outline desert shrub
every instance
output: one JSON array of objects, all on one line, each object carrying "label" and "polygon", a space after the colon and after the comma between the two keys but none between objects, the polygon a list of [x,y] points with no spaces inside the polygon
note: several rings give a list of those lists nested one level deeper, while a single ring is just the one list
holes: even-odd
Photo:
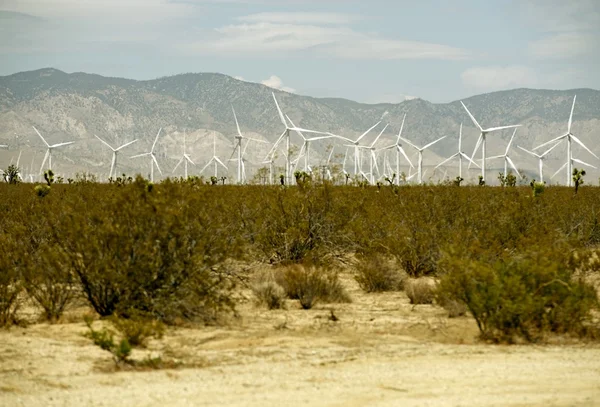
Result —
[{"label": "desert shrub", "polygon": [[131,354],[132,348],[127,339],[123,337],[118,343],[115,339],[115,333],[111,330],[107,328],[103,328],[100,332],[93,329],[93,319],[86,317],[84,320],[89,330],[90,331],[85,334],[84,335],[92,340],[94,344],[100,347],[100,348],[109,352],[113,355],[113,360],[117,365],[122,364],[129,364],[133,363],[129,358]]},{"label": "desert shrub", "polygon": [[251,289],[257,300],[258,305],[265,305],[269,310],[276,309],[280,309],[285,307],[285,303],[286,293],[282,286],[277,283],[272,273],[268,272],[265,272],[258,275],[251,284]]},{"label": "desert shrub", "polygon": [[447,300],[454,300],[464,303],[475,319],[483,338],[498,341],[513,342],[519,338],[529,341],[541,340],[549,333],[580,335],[587,335],[590,331],[589,319],[591,310],[598,307],[598,299],[594,288],[579,277],[575,277],[574,270],[576,266],[573,258],[566,255],[565,247],[531,247],[518,254],[508,254],[494,259],[484,258],[468,258],[454,254],[447,255],[442,262],[445,270],[440,282],[438,290]]},{"label": "desert shrub", "polygon": [[149,338],[161,339],[165,331],[164,324],[158,321],[135,318],[127,319],[112,317],[111,322],[115,328],[120,334],[132,347],[145,347]]},{"label": "desert shrub", "polygon": [[287,294],[288,298],[298,300],[303,309],[310,309],[318,302],[332,303],[349,302],[350,298],[339,280],[338,274],[335,271],[297,264],[285,267],[276,271],[276,280],[283,288]]},{"label": "desert shrub", "polygon": [[361,288],[367,292],[378,292],[402,290],[405,274],[388,258],[382,255],[373,255],[366,257],[361,257],[355,266],[356,270],[355,278]]},{"label": "desert shrub", "polygon": [[416,279],[410,278],[405,281],[404,285],[404,289],[409,299],[411,304],[432,304],[435,297],[435,283],[432,279],[428,278],[418,278]]},{"label": "desert shrub", "polygon": [[[130,185],[112,189],[100,206],[93,200],[82,200],[75,203],[71,215],[61,223],[57,233],[61,248],[79,281],[82,290],[90,304],[101,316],[118,315],[125,318],[136,316],[172,323],[181,318],[213,321],[218,313],[234,307],[229,294],[235,281],[219,265],[228,254],[234,254],[229,248],[232,244],[225,216],[221,217],[217,208],[211,208],[201,193],[190,194],[191,189],[173,184],[154,186],[139,178]],[[78,185],[79,189],[85,190],[87,185]],[[91,205],[93,214],[87,213]]]},{"label": "desert shrub", "polygon": [[76,280],[63,259],[60,252],[55,251],[52,247],[47,246],[43,246],[33,255],[33,259],[26,260],[23,269],[23,283],[28,295],[43,312],[42,317],[49,322],[56,322],[60,319],[64,312],[78,294]]},{"label": "desert shrub", "polygon": [[11,249],[8,245],[8,239],[3,239],[0,235],[0,246],[3,250],[0,250],[0,327],[9,326],[18,322],[17,314],[21,304],[22,282],[12,254]]},{"label": "desert shrub", "polygon": [[449,298],[447,292],[441,292],[436,289],[434,294],[436,303],[446,310],[449,318],[455,318],[460,317],[466,315],[468,309],[464,302],[458,300],[454,298]]}]

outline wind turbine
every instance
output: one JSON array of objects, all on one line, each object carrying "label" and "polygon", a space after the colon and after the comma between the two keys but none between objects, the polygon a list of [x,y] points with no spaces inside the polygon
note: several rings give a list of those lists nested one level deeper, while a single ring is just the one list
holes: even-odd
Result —
[{"label": "wind turbine", "polygon": [[354,176],[358,175],[360,171],[361,172],[359,163],[360,159],[360,148],[365,146],[360,146],[360,141],[371,131],[381,123],[380,121],[366,131],[360,136],[355,140],[351,140],[347,138],[339,136],[338,137],[342,139],[346,140],[351,143],[354,148]]},{"label": "wind turbine", "polygon": [[[528,150],[520,146],[516,147],[531,155],[537,158],[538,158],[539,164],[539,168],[540,182],[542,183],[544,182],[543,177],[543,162],[547,157],[548,154],[556,147],[561,143],[557,142],[556,144],[542,154],[538,154],[534,152]],[[563,169],[562,167],[561,170]]]},{"label": "wind turbine", "polygon": [[[236,114],[235,110],[232,105],[232,110],[235,121],[238,135],[235,136],[236,143],[230,159],[234,156],[237,151],[238,155],[237,161],[238,163],[237,174],[237,183],[243,183],[246,181],[244,155],[246,149],[250,141],[254,141],[262,143],[266,143],[265,141],[243,136],[239,124]],[[242,149],[243,140],[247,140],[246,146]]]},{"label": "wind turbine", "polygon": [[294,169],[294,172],[298,163],[299,159],[304,152],[304,172],[312,172],[312,168],[310,166],[310,142],[320,140],[332,138],[339,137],[330,133],[323,133],[325,135],[308,138],[297,128],[290,118],[287,115],[285,116],[296,132],[303,140],[303,143],[299,152]]},{"label": "wind turbine", "polygon": [[218,166],[219,164],[227,170],[228,170],[227,166],[217,157],[216,152],[216,135],[213,134],[213,155],[206,165],[202,168],[200,172],[202,173],[210,164],[214,163],[214,170],[215,168],[214,176],[217,177],[218,173]]},{"label": "wind turbine", "polygon": [[284,138],[286,139],[285,170],[286,186],[290,183],[291,178],[290,169],[290,131],[298,131],[306,133],[320,134],[325,135],[331,135],[331,133],[327,133],[300,128],[293,127],[289,127],[285,117],[279,105],[273,91],[272,94],[278,113],[280,119],[285,128],[284,132],[281,135],[277,140],[267,155],[267,157],[271,156],[273,152]]},{"label": "wind turbine", "polygon": [[186,134],[184,130],[183,144],[182,146],[183,148],[182,152],[183,151],[181,159],[178,162],[174,168],[172,172],[174,173],[179,166],[183,163],[184,163],[184,176],[187,181],[188,177],[188,162],[195,166],[195,164],[191,159],[187,153],[186,150]]},{"label": "wind turbine", "polygon": [[459,158],[459,177],[462,178],[462,166],[463,168],[462,162],[463,158],[467,159],[471,163],[478,167],[480,167],[476,163],[472,161],[470,157],[465,154],[462,150],[462,122],[460,125],[459,131],[458,148],[458,152],[446,159],[436,166],[435,169],[443,165],[449,161],[457,157]]},{"label": "wind turbine", "polygon": [[510,165],[514,170],[519,177],[521,177],[521,175],[518,170],[514,163],[511,159],[509,155],[509,150],[511,146],[517,131],[516,127],[512,135],[506,149],[505,153],[502,155],[495,156],[491,157],[488,158],[491,159],[496,159],[503,158],[504,160],[504,176],[505,178],[508,174],[508,166]]},{"label": "wind turbine", "polygon": [[151,152],[139,154],[131,157],[129,158],[136,158],[140,157],[149,156],[150,158],[150,181],[154,183],[154,165],[156,165],[157,170],[158,168],[160,174],[162,175],[162,171],[160,168],[154,152],[159,136],[161,132],[162,128],[160,128],[157,134],[154,142],[150,151]]},{"label": "wind turbine", "polygon": [[138,141],[138,139],[136,139],[132,141],[122,145],[118,148],[114,148],[105,141],[96,135],[95,136],[96,138],[113,151],[113,154],[112,161],[109,174],[109,178],[116,177],[116,173],[117,155],[120,150]]},{"label": "wind turbine", "polygon": [[400,154],[402,154],[409,164],[412,169],[414,166],[403,148],[402,144],[400,143],[404,124],[406,117],[406,113],[403,118],[403,119],[396,143],[392,145],[382,148],[385,150],[395,148],[396,150],[396,172],[397,184],[400,185]]},{"label": "wind turbine", "polygon": [[46,140],[35,127],[36,126],[31,126],[46,145],[47,148],[46,153],[42,162],[42,166],[40,168],[40,175],[44,168],[44,164],[46,164],[46,160],[48,160],[48,169],[51,170],[52,168],[52,150],[56,148],[61,147],[67,146],[74,143],[74,141],[68,141],[63,143],[59,143],[50,145]]},{"label": "wind turbine", "polygon": [[[553,139],[535,148],[534,147],[534,151],[541,148],[558,141],[567,140],[567,160],[565,164],[561,167],[561,171],[566,165],[567,169],[567,186],[572,186],[572,162],[579,162],[579,160],[572,159],[572,141],[574,141],[582,147],[597,159],[599,159],[597,155],[584,145],[581,140],[572,134],[571,130],[574,108],[576,100],[576,95],[574,96],[571,112],[569,117],[567,133]],[[581,163],[585,164],[586,163],[580,162]]]},{"label": "wind turbine", "polygon": [[370,151],[369,155],[370,161],[370,176],[369,181],[372,185],[375,184],[374,169],[375,168],[379,174],[379,169],[377,163],[377,159],[375,145],[379,139],[385,131],[390,124],[386,124],[379,134],[371,144],[367,146],[356,145],[357,148],[362,148]]},{"label": "wind turbine", "polygon": [[[581,160],[577,159],[571,157],[570,164],[570,167],[573,168],[573,163],[577,163],[596,169],[598,168]],[[569,164],[569,162],[568,162],[564,164],[552,175],[551,179],[552,179]]]},{"label": "wind turbine", "polygon": [[480,131],[480,135],[476,144],[475,148],[471,157],[471,163],[481,144],[482,150],[482,166],[481,164],[482,173],[481,173],[484,183],[486,179],[486,135],[489,133],[505,129],[514,128],[520,127],[522,125],[512,125],[495,127],[483,129],[465,105],[461,100],[462,107],[463,106],[473,123]]},{"label": "wind turbine", "polygon": [[444,136],[420,148],[415,145],[406,139],[402,137],[399,138],[404,141],[418,151],[418,167],[417,176],[418,184],[422,184],[422,176],[423,174],[422,169],[423,155],[423,151],[440,141],[446,137],[447,136]]}]

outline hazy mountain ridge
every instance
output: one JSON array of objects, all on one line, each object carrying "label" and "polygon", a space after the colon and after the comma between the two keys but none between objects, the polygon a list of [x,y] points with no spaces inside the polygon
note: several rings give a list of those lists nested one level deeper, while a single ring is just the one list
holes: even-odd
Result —
[{"label": "hazy mountain ridge", "polygon": [[[434,104],[417,98],[397,104],[363,104],[343,99],[329,98],[320,99],[277,91],[260,84],[242,81],[220,74],[209,73],[185,74],[145,81],[139,81],[82,73],[67,74],[56,69],[43,69],[0,77],[0,143],[20,148],[30,146],[43,154],[43,145],[31,128],[33,124],[51,141],[90,140],[75,144],[59,154],[67,156],[80,169],[104,165],[110,154],[92,137],[95,133],[116,144],[137,138],[142,139],[130,151],[141,152],[148,148],[160,127],[166,129],[159,150],[163,157],[173,159],[180,154],[177,135],[185,130],[190,136],[190,152],[202,162],[212,155],[212,141],[203,136],[214,134],[219,139],[218,152],[229,159],[235,128],[231,109],[234,105],[243,132],[273,141],[284,131],[270,93],[274,91],[283,110],[299,126],[355,137],[380,120],[391,125],[385,134],[389,142],[399,130],[403,115],[407,114],[404,135],[419,145],[443,136],[450,136],[433,149],[441,155],[454,152],[459,123],[464,122],[465,149],[470,153],[478,135],[459,101],[443,104]],[[524,124],[518,133],[518,144],[530,147],[565,132],[573,95],[577,94],[574,131],[594,152],[598,146],[596,141],[600,135],[600,90],[582,89],[561,91],[547,90],[517,89],[474,96],[462,100],[484,127],[511,124]],[[493,155],[499,152],[511,133],[506,133],[489,140]],[[125,165],[135,168],[142,163],[120,161]],[[257,148],[256,155],[264,154],[266,147]],[[248,157],[257,165],[262,157]],[[315,145],[315,154],[324,147]]]}]

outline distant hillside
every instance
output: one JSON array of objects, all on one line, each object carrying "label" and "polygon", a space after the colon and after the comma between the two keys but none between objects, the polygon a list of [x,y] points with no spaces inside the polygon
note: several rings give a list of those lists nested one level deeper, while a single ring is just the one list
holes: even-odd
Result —
[{"label": "distant hillside", "polygon": [[[43,144],[30,126],[35,125],[50,142],[77,140],[75,144],[57,152],[54,160],[55,168],[66,173],[88,171],[105,174],[110,163],[110,152],[92,136],[97,135],[116,145],[137,138],[141,140],[121,155],[120,162],[123,172],[147,171],[148,163],[142,159],[129,160],[128,156],[148,150],[159,128],[164,130],[157,148],[165,175],[169,174],[181,152],[179,145],[185,131],[188,135],[189,153],[201,169],[212,154],[214,136],[218,153],[224,161],[232,154],[235,126],[230,105],[235,107],[242,131],[250,136],[273,142],[283,131],[271,95],[272,89],[260,84],[241,81],[222,74],[204,73],[179,75],[147,81],[139,81],[81,73],[69,74],[49,68],[0,77],[0,144],[9,144],[10,151],[0,151],[0,166],[4,167],[23,150],[21,165],[29,167],[33,159],[36,172],[44,155]],[[455,151],[459,124],[463,121],[465,150],[470,155],[478,134],[458,101],[447,104],[433,104],[418,98],[397,104],[363,104],[343,99],[326,98],[322,99],[275,91],[281,107],[299,126],[338,134],[353,138],[381,119],[390,124],[381,142],[381,146],[394,139],[400,127],[403,115],[408,114],[403,135],[420,145],[442,136],[449,136],[425,155],[425,166],[436,165],[439,159]],[[600,91],[585,89],[562,91],[517,89],[475,96],[463,100],[483,126],[523,124],[523,128],[519,129],[515,143],[529,148],[565,132],[573,96],[577,94],[573,131],[594,151],[600,153]],[[269,147],[265,145],[251,145],[247,152],[248,170],[260,166]],[[502,153],[511,132],[489,136],[490,155]],[[537,168],[535,162],[519,150],[514,150],[512,154],[519,167],[533,171]],[[554,158],[549,160],[547,174],[551,175],[563,162],[564,151],[559,147]],[[315,161],[323,158],[327,142],[315,143],[312,157]],[[580,159],[598,165],[598,160],[578,148],[574,150]],[[336,152],[343,154],[344,147],[336,147]],[[367,139],[374,140],[377,130]],[[231,175],[236,164],[231,163]],[[589,176],[598,177],[594,171]]]}]

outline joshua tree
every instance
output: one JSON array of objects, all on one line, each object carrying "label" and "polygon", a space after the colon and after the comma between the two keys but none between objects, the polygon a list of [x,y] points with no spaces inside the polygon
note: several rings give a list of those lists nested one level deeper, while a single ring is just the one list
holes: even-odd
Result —
[{"label": "joshua tree", "polygon": [[454,185],[456,186],[460,186],[461,184],[464,180],[465,179],[459,176],[457,176],[453,182]]},{"label": "joshua tree", "polygon": [[21,181],[20,176],[20,171],[18,167],[14,165],[10,165],[4,173],[3,172],[4,181],[10,184],[17,184]]},{"label": "joshua tree", "polygon": [[485,181],[482,175],[481,176],[480,174],[479,179],[478,185],[481,186],[485,186]]},{"label": "joshua tree", "polygon": [[572,173],[575,186],[575,192],[577,195],[579,187],[579,186],[584,184],[584,182],[583,178],[586,174],[585,170],[579,170],[576,168],[574,168]]}]

